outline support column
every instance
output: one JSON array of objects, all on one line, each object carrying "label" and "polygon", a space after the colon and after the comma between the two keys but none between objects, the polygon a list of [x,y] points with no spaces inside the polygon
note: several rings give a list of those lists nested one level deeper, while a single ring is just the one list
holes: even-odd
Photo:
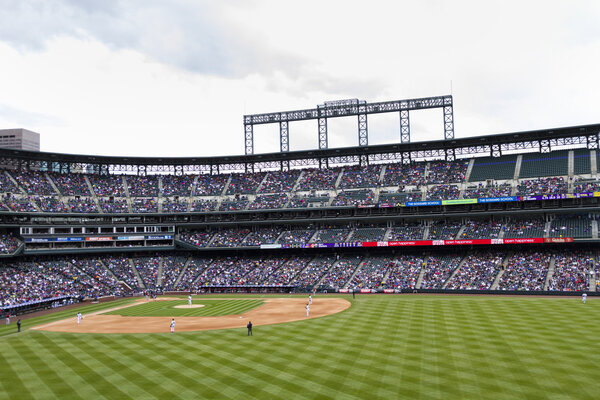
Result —
[{"label": "support column", "polygon": [[327,118],[321,117],[318,119],[319,141],[319,149],[327,149],[328,147],[327,121]]},{"label": "support column", "polygon": [[400,112],[400,125],[401,143],[409,143],[410,141],[410,126],[409,111],[407,110],[403,110],[401,111]]},{"label": "support column", "polygon": [[367,119],[367,115],[366,113],[364,114],[359,114],[358,117],[358,138],[359,146],[368,146],[368,132]]},{"label": "support column", "polygon": [[253,138],[253,125],[251,124],[245,124],[245,154],[253,154],[254,147]]},{"label": "support column", "polygon": [[288,121],[280,121],[279,126],[280,124],[280,152],[289,152],[289,136]]},{"label": "support column", "polygon": [[443,107],[444,119],[444,138],[447,140],[454,139],[454,130],[453,109],[453,105],[448,105]]}]

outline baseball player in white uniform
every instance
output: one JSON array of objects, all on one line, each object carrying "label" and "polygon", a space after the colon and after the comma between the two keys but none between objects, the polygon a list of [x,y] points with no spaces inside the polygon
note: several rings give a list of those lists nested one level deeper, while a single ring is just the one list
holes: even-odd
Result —
[{"label": "baseball player in white uniform", "polygon": [[82,319],[82,315],[79,311],[77,314],[77,323],[80,324]]},{"label": "baseball player in white uniform", "polygon": [[585,305],[587,298],[587,293],[583,293],[582,296],[582,301]]},{"label": "baseball player in white uniform", "polygon": [[312,298],[310,294],[309,297],[309,305],[312,305]]},{"label": "baseball player in white uniform", "polygon": [[310,306],[308,303],[306,306],[306,317],[309,317]]},{"label": "baseball player in white uniform", "polygon": [[172,334],[175,330],[175,321],[173,318],[170,324],[170,330]]},{"label": "baseball player in white uniform", "polygon": [[192,304],[192,297],[190,294],[188,297],[188,304],[191,308]]}]

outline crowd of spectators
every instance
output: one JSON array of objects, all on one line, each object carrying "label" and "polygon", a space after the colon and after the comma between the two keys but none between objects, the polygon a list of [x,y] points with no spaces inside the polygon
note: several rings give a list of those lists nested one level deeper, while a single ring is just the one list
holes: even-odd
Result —
[{"label": "crowd of spectators", "polygon": [[306,268],[296,275],[290,283],[295,286],[304,287],[306,288],[315,286],[329,269],[339,256],[317,256],[307,266]]},{"label": "crowd of spectators", "polygon": [[184,268],[185,264],[188,259],[188,255],[165,255],[161,256],[162,262],[162,273],[160,277],[160,286],[166,291],[170,291],[175,290],[175,284],[177,280]]},{"label": "crowd of spectators", "polygon": [[303,256],[293,256],[288,260],[279,268],[275,269],[263,282],[264,285],[269,286],[279,286],[286,285],[293,281],[294,277],[298,275],[307,265],[310,262],[311,258]]},{"label": "crowd of spectators", "polygon": [[140,284],[133,270],[128,258],[124,256],[110,256],[108,257],[104,257],[102,260],[105,266],[121,281],[127,284],[129,288],[133,290],[140,289]]},{"label": "crowd of spectators", "polygon": [[494,252],[479,252],[468,255],[466,259],[460,268],[449,281],[446,287],[448,289],[486,290],[490,288],[499,270],[499,265],[504,256],[502,253]]},{"label": "crowd of spectators", "polygon": [[291,192],[299,177],[301,172],[300,170],[291,170],[287,171],[272,171],[268,173],[259,191],[261,193],[284,193]]},{"label": "crowd of spectators", "polygon": [[98,208],[95,201],[91,198],[87,198],[83,197],[84,198],[69,198],[67,203],[69,208],[70,212],[77,213],[94,213],[98,212]]},{"label": "crowd of spectators", "polygon": [[249,200],[243,197],[238,199],[232,198],[222,200],[222,201],[219,207],[219,211],[234,211],[245,210],[248,206]]},{"label": "crowd of spectators", "polygon": [[426,193],[426,200],[454,200],[459,198],[460,194],[460,190],[458,186],[454,185],[442,184],[438,184],[429,187]]},{"label": "crowd of spectators", "polygon": [[401,241],[418,240],[422,240],[424,235],[424,227],[418,222],[409,222],[401,223],[399,222],[391,228],[388,234],[387,241]]},{"label": "crowd of spectators", "polygon": [[18,248],[20,246],[20,242],[12,234],[9,233],[5,234],[0,234],[0,254],[11,254],[15,252]]},{"label": "crowd of spectators", "polygon": [[187,212],[188,208],[188,198],[165,198],[162,203],[162,213],[171,212]]},{"label": "crowd of spectators", "polygon": [[57,197],[53,196],[40,196],[34,198],[39,208],[42,212],[63,213],[69,212],[69,208]]},{"label": "crowd of spectators", "polygon": [[191,207],[190,211],[193,212],[206,212],[215,211],[217,208],[218,203],[216,200],[198,199],[193,201]]},{"label": "crowd of spectators", "polygon": [[159,271],[161,260],[158,256],[149,256],[147,257],[136,257],[132,258],[133,263],[137,271],[143,282],[146,289],[153,290],[157,288]]},{"label": "crowd of spectators", "polygon": [[153,198],[133,198],[131,203],[132,207],[132,211],[135,213],[154,213],[158,212],[158,205],[157,201]]},{"label": "crowd of spectators", "polygon": [[434,161],[430,162],[427,174],[427,184],[435,184],[458,183],[464,181],[469,162],[464,160],[458,160],[453,162],[441,161]]},{"label": "crowd of spectators", "polygon": [[244,246],[258,246],[262,244],[273,244],[281,233],[281,229],[274,227],[267,227],[263,228],[259,228],[249,233],[243,241],[241,245]]},{"label": "crowd of spectators", "polygon": [[463,257],[459,255],[454,255],[434,256],[432,255],[427,257],[423,277],[420,288],[423,289],[441,289],[444,284],[459,265]]},{"label": "crowd of spectators", "polygon": [[387,256],[372,256],[367,258],[358,269],[356,273],[348,284],[348,288],[359,289],[365,288],[368,289],[376,289],[382,287],[386,274],[389,269],[391,258]]},{"label": "crowd of spectators", "polygon": [[89,175],[88,177],[96,195],[100,197],[122,197],[126,196],[125,190],[123,184],[123,176],[113,175],[104,176],[100,175]]},{"label": "crowd of spectators", "polygon": [[288,200],[288,196],[284,193],[274,193],[272,194],[263,194],[257,195],[254,201],[250,204],[249,208],[250,210],[261,209],[279,209],[284,208]]},{"label": "crowd of spectators", "polygon": [[545,228],[546,222],[543,218],[539,217],[532,216],[525,218],[513,219],[506,221],[503,227],[504,234],[504,238],[535,238],[544,237],[546,232]]},{"label": "crowd of spectators", "polygon": [[379,185],[379,179],[381,170],[379,165],[371,165],[363,167],[357,166],[349,166],[345,167],[339,184],[339,189],[366,188],[373,188]]},{"label": "crowd of spectators", "polygon": [[161,175],[161,181],[162,185],[160,190],[161,196],[166,197],[174,196],[189,197],[192,193],[194,182],[196,175]]},{"label": "crowd of spectators", "polygon": [[194,283],[202,271],[203,271],[211,264],[213,260],[209,258],[200,258],[192,256],[189,260],[187,267],[183,272],[177,283],[174,288],[174,290],[181,291],[185,290],[186,291],[194,289]]},{"label": "crowd of spectators", "polygon": [[373,191],[369,189],[363,189],[359,190],[346,190],[339,192],[332,202],[332,206],[357,206],[370,205],[374,204],[374,200],[375,196]]},{"label": "crowd of spectators", "polygon": [[229,175],[214,175],[204,174],[198,176],[197,182],[194,191],[194,196],[220,196],[223,192],[228,181]]},{"label": "crowd of spectators", "polygon": [[309,243],[310,239],[315,235],[315,229],[311,227],[307,228],[284,230],[278,239],[278,243],[285,244],[296,244]]},{"label": "crowd of spectators", "polygon": [[522,196],[547,195],[554,194],[566,194],[568,191],[568,182],[562,177],[544,177],[546,178],[529,179],[520,181],[517,187],[517,195]]},{"label": "crowd of spectators", "polygon": [[498,288],[500,290],[512,290],[539,291],[544,289],[544,287],[551,255],[547,253],[536,251],[526,251],[517,253],[512,256],[504,267],[504,272],[500,278]]},{"label": "crowd of spectators", "polygon": [[85,176],[85,175],[77,173],[71,173],[69,174],[48,174],[53,181],[60,192],[64,196],[91,196]]},{"label": "crowd of spectators", "polygon": [[436,220],[437,221],[432,221],[429,227],[428,236],[428,240],[451,240],[455,239],[462,226],[462,222],[449,220],[448,221]]},{"label": "crowd of spectators", "polygon": [[256,192],[258,188],[265,176],[265,173],[261,172],[255,173],[235,173],[231,174],[231,178],[227,190],[227,194],[252,194]]},{"label": "crowd of spectators", "polygon": [[129,207],[126,199],[119,198],[109,199],[99,198],[98,200],[101,208],[103,212],[108,213],[129,213]]},{"label": "crowd of spectators", "polygon": [[594,257],[590,252],[584,251],[573,251],[571,252],[563,252],[555,254],[554,272],[549,282],[548,290],[555,291],[584,291],[589,290],[589,280],[588,273],[593,270]]},{"label": "crowd of spectators", "polygon": [[320,286],[338,289],[343,288],[353,275],[361,260],[361,256],[342,256],[325,275],[321,281]]},{"label": "crowd of spectators", "polygon": [[418,278],[424,262],[423,258],[421,256],[407,255],[400,255],[391,260],[388,265],[389,273],[384,285],[385,288],[406,290],[407,289],[416,289]]},{"label": "crowd of spectators", "polygon": [[464,226],[465,226],[463,230],[458,239],[494,239],[499,237],[502,227],[502,222],[491,220],[466,220]]},{"label": "crowd of spectators", "polygon": [[127,176],[126,179],[128,186],[129,195],[132,197],[154,197],[158,196],[158,177],[154,175],[150,175],[146,176]]},{"label": "crowd of spectators", "polygon": [[47,177],[45,173],[36,171],[28,171],[23,170],[11,172],[13,176],[18,183],[20,187],[24,189],[27,194],[32,195],[44,195],[48,196],[57,194]]},{"label": "crowd of spectators", "polygon": [[244,284],[249,285],[261,285],[268,280],[269,276],[274,273],[285,263],[286,259],[285,258],[269,257],[260,260],[260,264],[255,268],[250,271],[247,275],[244,280]]},{"label": "crowd of spectators", "polygon": [[110,294],[117,295],[121,295],[122,291],[115,276],[109,272],[97,258],[83,256],[71,258],[69,262],[95,280],[100,285],[104,286]]},{"label": "crowd of spectators", "polygon": [[297,191],[324,190],[330,190],[334,189],[338,177],[341,170],[338,168],[333,168],[329,169],[304,169],[296,190]]},{"label": "crowd of spectators", "polygon": [[15,184],[11,178],[9,177],[8,173],[4,171],[0,171],[0,192],[3,193],[21,193],[19,189]]},{"label": "crowd of spectators", "polygon": [[211,243],[211,247],[234,247],[239,246],[242,241],[250,232],[250,230],[245,228],[242,229],[232,228],[230,229],[224,229],[216,232],[213,239]]},{"label": "crowd of spectators", "polygon": [[414,186],[419,187],[425,183],[425,169],[426,163],[420,162],[422,163],[413,163],[405,164],[399,163],[386,165],[383,182],[383,186]]},{"label": "crowd of spectators", "polygon": [[349,235],[351,231],[351,227],[340,228],[342,227],[330,227],[319,230],[316,235],[314,241],[316,243],[340,243],[345,242]]},{"label": "crowd of spectators", "polygon": [[5,208],[12,211],[19,212],[37,212],[38,208],[36,207],[35,200],[31,196],[17,197],[10,194],[6,194],[2,199],[2,203]]},{"label": "crowd of spectators", "polygon": [[182,230],[179,235],[179,239],[183,241],[199,247],[207,247],[215,233],[211,232],[191,230]]},{"label": "crowd of spectators", "polygon": [[596,179],[596,180],[583,179],[579,178],[573,182],[573,193],[591,193],[600,191],[600,181]]},{"label": "crowd of spectators", "polygon": [[464,193],[463,198],[467,199],[478,198],[485,198],[502,197],[511,196],[512,190],[512,185],[509,183],[492,183],[488,184],[480,183],[475,187],[468,187]]},{"label": "crowd of spectators", "polygon": [[324,195],[308,195],[297,194],[291,198],[286,207],[289,208],[296,208],[319,207],[324,207],[329,204],[330,198],[328,194]]}]

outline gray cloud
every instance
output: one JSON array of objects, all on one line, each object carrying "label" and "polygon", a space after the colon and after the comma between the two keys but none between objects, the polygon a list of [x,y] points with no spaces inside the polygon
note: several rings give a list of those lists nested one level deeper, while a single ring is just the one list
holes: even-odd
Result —
[{"label": "gray cloud", "polygon": [[9,106],[5,104],[0,104],[0,120],[5,120],[17,124],[13,127],[25,127],[29,128],[42,125],[49,126],[57,126],[62,124],[64,122],[59,118],[54,116],[41,113],[27,111]]}]

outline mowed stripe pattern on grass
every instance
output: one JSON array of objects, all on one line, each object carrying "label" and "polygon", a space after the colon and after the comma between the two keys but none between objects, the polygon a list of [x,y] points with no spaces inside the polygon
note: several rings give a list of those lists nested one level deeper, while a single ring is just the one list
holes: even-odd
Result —
[{"label": "mowed stripe pattern on grass", "polygon": [[174,308],[174,306],[187,306],[189,302],[180,300],[160,301],[153,301],[109,312],[105,314],[127,316],[165,316],[172,317],[195,316],[214,316],[237,315],[242,314],[259,306],[265,302],[261,299],[229,299],[217,300],[203,299],[194,301],[191,304],[201,304],[205,306],[201,308]]},{"label": "mowed stripe pattern on grass", "polygon": [[361,296],[344,312],[321,318],[285,324],[255,327],[253,337],[247,337],[244,329],[180,333],[122,335],[72,334],[32,331],[0,338],[0,398],[123,398],[308,399],[421,398],[425,399],[480,398],[506,399],[529,398],[578,399],[597,398],[600,358],[595,350],[599,331],[600,301],[590,301],[585,305],[573,298],[511,298],[420,296]]}]

